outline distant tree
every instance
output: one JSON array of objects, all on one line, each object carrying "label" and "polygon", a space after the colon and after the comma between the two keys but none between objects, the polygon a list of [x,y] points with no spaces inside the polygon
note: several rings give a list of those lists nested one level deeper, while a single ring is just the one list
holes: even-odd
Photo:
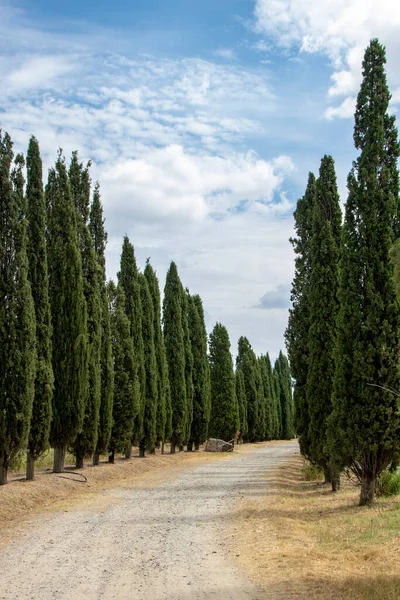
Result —
[{"label": "distant tree", "polygon": [[93,464],[98,466],[100,454],[107,454],[112,425],[112,412],[114,388],[114,370],[112,344],[110,314],[106,282],[106,267],[105,252],[107,240],[107,234],[104,227],[103,210],[101,203],[99,184],[95,183],[93,198],[90,210],[90,216],[89,227],[94,245],[94,249],[99,267],[99,283],[101,307],[101,354],[100,359],[101,363],[100,401],[98,431],[97,443],[93,456]]},{"label": "distant tree", "polygon": [[53,400],[53,417],[49,441],[54,448],[54,472],[63,471],[67,446],[72,445],[83,424],[84,411],[88,390],[88,349],[87,312],[82,273],[82,266],[77,227],[77,212],[74,206],[64,159],[60,152],[54,169],[50,169],[46,191],[47,221],[47,237],[49,280],[49,293],[52,317],[53,339],[53,368],[55,381]]},{"label": "distant tree", "polygon": [[281,351],[277,360],[276,359],[274,370],[276,375],[279,393],[281,419],[280,438],[289,440],[294,437],[293,415],[294,411],[293,408],[291,384],[291,374],[289,364],[287,359]]},{"label": "distant tree", "polygon": [[88,389],[85,404],[83,425],[73,444],[73,451],[75,455],[77,468],[82,468],[84,459],[93,455],[97,444],[101,395],[101,316],[102,310],[101,287],[101,270],[94,247],[94,242],[89,229],[88,222],[90,206],[91,183],[89,170],[90,163],[85,167],[79,161],[77,152],[73,152],[69,172],[69,178],[72,197],[77,213],[79,243],[82,261],[82,269],[84,292],[87,307],[88,347]]},{"label": "distant tree", "polygon": [[46,212],[43,187],[42,172],[42,163],[40,155],[38,141],[32,136],[29,143],[26,166],[27,172],[27,187],[26,191],[28,228],[27,229],[27,254],[29,267],[28,276],[30,282],[35,309],[36,321],[36,336],[37,366],[35,382],[35,389],[28,442],[27,463],[27,479],[31,481],[34,477],[34,463],[48,447],[52,413],[52,400],[54,381],[52,362],[51,319],[48,284],[48,274],[46,240],[45,236],[46,224]]},{"label": "distant tree", "polygon": [[109,462],[114,463],[115,452],[125,452],[127,445],[131,440],[134,421],[139,411],[140,403],[140,390],[135,362],[133,340],[130,334],[130,324],[126,312],[124,292],[121,285],[116,286],[111,280],[108,285],[108,292],[110,304],[112,337],[113,341],[114,370],[115,378],[112,431],[109,443]]},{"label": "distant tree", "polygon": [[262,400],[264,405],[265,417],[265,426],[263,439],[271,440],[274,436],[273,422],[274,416],[274,410],[273,399],[271,391],[271,384],[269,379],[270,375],[268,367],[268,361],[266,355],[261,355],[258,360],[262,386]]},{"label": "distant tree", "polygon": [[155,346],[154,325],[154,311],[152,298],[147,279],[144,275],[140,274],[139,280],[141,292],[142,322],[143,341],[146,388],[145,391],[143,417],[143,436],[139,441],[139,455],[144,458],[146,448],[150,453],[154,452],[157,435],[157,415],[158,393],[158,376]]},{"label": "distant tree", "polygon": [[260,378],[256,356],[247,338],[242,336],[238,342],[238,353],[236,362],[236,366],[242,370],[244,378],[244,384],[246,396],[248,433],[245,441],[254,442],[259,439],[260,385]]},{"label": "distant tree", "polygon": [[234,437],[239,428],[239,416],[238,407],[235,390],[235,378],[228,331],[221,323],[216,323],[214,328],[209,337],[209,352],[211,387],[211,414],[209,426],[209,436],[215,438],[222,439],[228,441]]},{"label": "distant tree", "polygon": [[166,277],[163,305],[163,327],[167,361],[168,365],[171,400],[171,412],[172,430],[170,438],[171,444],[171,453],[175,452],[176,445],[181,445],[185,439],[188,415],[188,411],[186,399],[185,356],[185,340],[182,320],[182,286],[175,263],[172,261]]},{"label": "distant tree", "polygon": [[200,445],[207,439],[208,425],[210,417],[211,405],[211,395],[209,366],[207,352],[207,333],[204,318],[204,313],[202,301],[199,295],[189,297],[189,324],[191,348],[193,357],[193,372],[192,376],[193,386],[193,415],[188,450],[192,450],[193,443],[197,451]]},{"label": "distant tree", "polygon": [[349,194],[346,205],[340,267],[338,332],[334,384],[334,408],[329,425],[331,447],[340,460],[346,462],[361,482],[360,506],[373,503],[376,478],[393,460],[400,451],[400,417],[397,397],[381,388],[399,389],[399,326],[400,312],[395,290],[394,268],[389,256],[397,226],[399,197],[397,163],[400,153],[394,118],[388,115],[390,95],[386,80],[385,67],[386,59],[384,47],[376,40],[372,40],[365,53],[363,64],[363,78],[358,96],[355,116],[354,143],[360,153],[348,177]]},{"label": "distant tree", "polygon": [[246,441],[248,433],[247,414],[247,402],[245,389],[243,372],[240,367],[236,367],[235,378],[235,386],[237,402],[238,406],[239,422],[240,439]]},{"label": "distant tree", "polygon": [[307,379],[307,402],[310,421],[308,435],[310,441],[309,456],[313,463],[324,469],[326,482],[332,482],[333,489],[336,490],[337,482],[337,475],[333,476],[330,454],[327,442],[327,420],[332,410],[333,377],[335,368],[334,353],[336,338],[336,324],[338,309],[338,283],[339,271],[338,267],[341,231],[341,211],[333,158],[325,155],[321,162],[313,218],[313,229],[311,241],[311,271],[309,297],[310,305],[309,356],[309,365]]},{"label": "distant tree", "polygon": [[136,262],[133,245],[130,243],[129,238],[125,236],[123,242],[120,267],[118,275],[118,280],[125,294],[125,308],[130,324],[130,332],[133,339],[135,357],[138,379],[140,387],[140,407],[135,420],[133,429],[131,442],[128,443],[126,450],[126,458],[131,457],[131,449],[133,441],[138,441],[144,437],[143,426],[146,386],[146,372],[145,368],[142,323],[142,312],[139,273]]},{"label": "distant tree", "polygon": [[292,307],[289,312],[288,326],[285,335],[290,365],[295,382],[294,393],[295,419],[295,427],[299,440],[301,453],[308,459],[310,455],[310,441],[308,436],[309,418],[307,399],[307,382],[309,359],[310,304],[309,299],[311,268],[311,245],[313,214],[316,197],[316,183],[315,176],[310,172],[305,194],[298,202],[294,213],[296,237],[291,239],[295,254],[295,271],[291,293]]},{"label": "distant tree", "polygon": [[11,461],[19,451],[26,448],[34,396],[36,364],[35,339],[36,334],[34,307],[28,276],[28,262],[26,248],[27,243],[25,214],[26,210],[23,191],[24,183],[22,172],[24,161],[22,155],[17,155],[14,168],[11,172],[13,158],[12,143],[8,134],[0,133],[0,333],[0,485],[7,483],[7,472]]},{"label": "distant tree", "polygon": [[193,355],[190,337],[189,320],[189,315],[191,299],[189,290],[182,289],[181,300],[182,298],[182,323],[184,338],[185,366],[186,396],[186,402],[187,408],[184,438],[180,446],[180,450],[182,450],[183,444],[187,444],[189,441],[193,416],[193,400],[194,396],[193,379]]},{"label": "distant tree", "polygon": [[165,438],[171,435],[171,421],[170,398],[168,374],[168,367],[164,340],[161,323],[161,305],[159,283],[155,272],[148,258],[147,260],[144,274],[147,280],[153,304],[153,317],[154,339],[156,357],[157,373],[157,406],[156,429],[156,441],[162,444],[162,452]]}]

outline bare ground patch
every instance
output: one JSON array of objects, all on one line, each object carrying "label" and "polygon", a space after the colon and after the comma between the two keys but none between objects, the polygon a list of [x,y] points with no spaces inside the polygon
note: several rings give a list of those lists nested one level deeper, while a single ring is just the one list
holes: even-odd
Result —
[{"label": "bare ground patch", "polygon": [[330,599],[353,600],[398,600],[400,596],[399,554],[400,548],[400,498],[377,500],[373,508],[358,508],[358,489],[348,481],[344,481],[343,489],[335,495],[320,481],[305,481],[302,469],[304,464],[302,458],[298,455],[263,478],[265,485],[263,492],[240,500],[229,528],[229,547],[234,561],[251,578],[265,589],[266,598],[292,600],[325,600]]}]

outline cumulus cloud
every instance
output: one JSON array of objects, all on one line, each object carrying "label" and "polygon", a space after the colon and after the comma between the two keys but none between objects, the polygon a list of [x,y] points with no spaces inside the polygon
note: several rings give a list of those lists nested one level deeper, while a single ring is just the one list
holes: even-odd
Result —
[{"label": "cumulus cloud", "polygon": [[[257,0],[255,10],[257,32],[263,33],[284,48],[297,47],[304,52],[325,54],[331,60],[334,70],[332,77],[332,84],[328,92],[330,98],[345,96],[348,103],[358,89],[361,77],[361,63],[364,50],[371,38],[376,37],[387,46],[389,82],[396,87],[400,82],[400,65],[397,59],[400,52],[400,37],[398,33],[400,25],[400,13],[397,0],[382,0],[377,7],[375,0],[332,0],[322,3],[317,3],[312,0]],[[338,107],[327,112],[327,118],[351,116],[355,110],[351,111]]]},{"label": "cumulus cloud", "polygon": [[289,285],[285,284],[281,284],[275,288],[271,289],[264,293],[259,302],[256,306],[256,308],[267,309],[287,309],[290,304],[290,289]]}]

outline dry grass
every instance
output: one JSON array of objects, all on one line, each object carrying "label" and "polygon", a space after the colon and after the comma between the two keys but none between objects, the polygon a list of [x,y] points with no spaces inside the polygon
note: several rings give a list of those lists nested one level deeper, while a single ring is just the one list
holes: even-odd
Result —
[{"label": "dry grass", "polygon": [[230,529],[231,551],[239,565],[258,583],[262,585],[270,599],[323,600],[333,599],[352,600],[400,600],[400,571],[399,567],[400,535],[400,498],[381,499],[371,508],[358,508],[358,489],[349,481],[345,482],[341,491],[335,495],[320,481],[305,481],[304,462],[297,456],[265,478],[265,490],[261,494],[259,487],[240,502]]}]

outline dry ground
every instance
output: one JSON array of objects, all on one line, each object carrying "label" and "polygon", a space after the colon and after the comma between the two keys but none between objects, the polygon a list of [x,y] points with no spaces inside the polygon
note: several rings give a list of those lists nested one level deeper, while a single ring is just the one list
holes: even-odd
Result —
[{"label": "dry ground", "polygon": [[298,454],[288,462],[263,476],[263,485],[259,492],[240,500],[230,526],[231,553],[235,562],[249,576],[267,591],[266,598],[273,600],[329,600],[400,600],[400,498],[378,500],[373,508],[361,508],[357,507],[358,491],[353,482],[344,481],[341,492],[334,494],[319,481],[306,482],[302,470],[304,463]]}]

